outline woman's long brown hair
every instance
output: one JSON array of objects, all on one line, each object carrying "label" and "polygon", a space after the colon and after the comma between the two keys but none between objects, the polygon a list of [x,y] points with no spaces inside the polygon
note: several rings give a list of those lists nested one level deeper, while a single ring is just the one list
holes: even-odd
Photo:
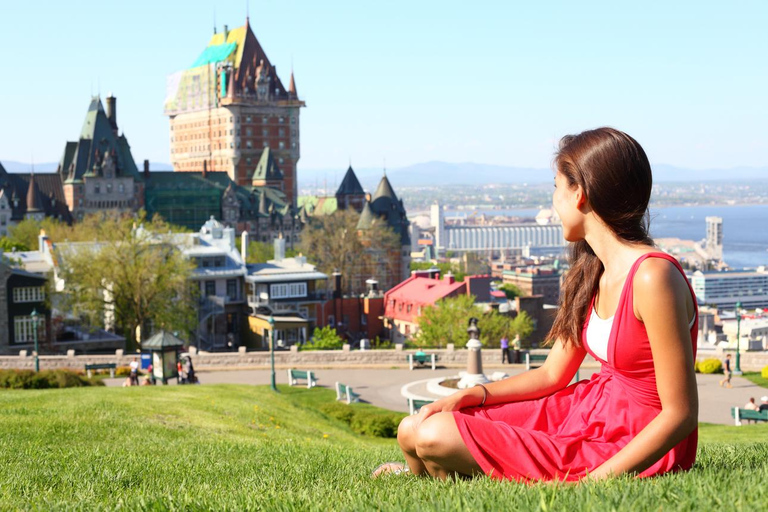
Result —
[{"label": "woman's long brown hair", "polygon": [[[648,231],[650,222],[648,208],[652,187],[651,168],[644,150],[632,137],[618,130],[605,127],[583,132],[577,135],[568,135],[562,138],[555,159],[555,168],[567,181],[569,187],[581,186],[589,206],[617,237],[628,242],[654,246]],[[597,291],[603,265],[585,239],[569,244],[569,259],[570,267],[561,290],[558,312],[547,338],[552,343],[558,340],[565,345],[582,346],[582,332],[592,298]]]}]

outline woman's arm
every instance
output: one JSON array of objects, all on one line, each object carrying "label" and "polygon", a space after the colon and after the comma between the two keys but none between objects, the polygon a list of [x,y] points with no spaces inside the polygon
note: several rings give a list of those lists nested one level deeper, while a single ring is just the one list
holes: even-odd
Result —
[{"label": "woman's arm", "polygon": [[654,364],[658,392],[663,410],[633,439],[615,455],[590,474],[589,478],[599,479],[625,473],[639,473],[651,466],[696,428],[698,417],[698,398],[689,325],[689,320],[694,313],[693,300],[685,279],[671,263],[662,259],[652,258],[642,263],[634,279],[634,302],[636,313],[644,323],[650,343]]},{"label": "woman's arm", "polygon": [[[503,380],[486,384],[487,394],[485,405],[490,405],[538,398],[549,395],[558,390],[566,387],[578,369],[586,354],[586,350],[582,347],[564,346],[559,340],[553,346],[544,364],[540,367]],[[458,410],[462,408],[480,405],[483,398],[483,388],[475,387],[460,391],[421,408],[421,411],[414,423],[414,429],[424,420],[435,413]]]}]

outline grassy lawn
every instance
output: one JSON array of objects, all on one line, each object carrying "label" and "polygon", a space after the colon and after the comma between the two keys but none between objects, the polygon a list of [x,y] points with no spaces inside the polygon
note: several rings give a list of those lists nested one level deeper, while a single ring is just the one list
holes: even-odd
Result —
[{"label": "grassy lawn", "polygon": [[753,383],[759,386],[763,387],[768,388],[768,379],[762,377],[761,372],[744,372],[742,376]]},{"label": "grassy lawn", "polygon": [[317,407],[336,398],[332,390],[281,387],[279,396],[265,387],[210,385],[198,386],[103,388],[0,392],[0,509],[165,510],[656,510],[764,509],[768,499],[768,425],[725,426],[701,425],[702,442],[694,471],[647,480],[619,479],[603,483],[573,486],[523,485],[480,478],[456,483],[392,476],[372,482],[367,475],[379,462],[401,459],[395,441],[355,435],[345,423],[324,416]]}]

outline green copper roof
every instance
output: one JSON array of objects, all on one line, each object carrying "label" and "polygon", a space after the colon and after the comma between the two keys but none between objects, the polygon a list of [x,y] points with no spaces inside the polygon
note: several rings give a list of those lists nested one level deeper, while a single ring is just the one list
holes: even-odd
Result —
[{"label": "green copper roof", "polygon": [[252,179],[254,181],[262,181],[283,180],[283,174],[277,165],[277,164],[269,147],[265,147],[262,153],[259,161],[254,171]]},{"label": "green copper roof", "polygon": [[233,42],[223,44],[208,46],[191,66],[191,68],[213,63],[217,63],[226,60],[237,48],[237,44]]},{"label": "green copper roof", "polygon": [[184,347],[184,342],[172,334],[165,331],[161,331],[143,342],[142,344],[142,348],[147,349],[161,349],[179,347]]},{"label": "green copper roof", "polygon": [[371,228],[377,219],[376,215],[372,211],[370,202],[366,201],[363,208],[357,227],[358,230],[366,230]]}]

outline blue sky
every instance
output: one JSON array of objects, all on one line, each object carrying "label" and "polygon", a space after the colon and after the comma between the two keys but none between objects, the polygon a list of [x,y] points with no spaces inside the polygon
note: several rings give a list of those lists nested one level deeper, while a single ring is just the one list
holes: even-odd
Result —
[{"label": "blue sky", "polygon": [[[691,168],[768,166],[768,2],[761,0],[733,2],[563,2],[342,1],[250,0],[250,17],[254,32],[287,86],[292,63],[300,97],[308,103],[301,116],[302,169],[339,169],[351,159],[354,167],[399,167],[424,161],[473,162],[528,167],[548,167],[556,140],[564,134],[608,124],[626,131],[642,142],[652,162]],[[70,1],[3,2],[0,36],[0,160],[49,162],[59,160],[66,141],[77,139],[91,94],[112,92],[118,99],[118,123],[129,139],[136,160],[170,162],[168,120],[162,113],[167,74],[188,67],[205,47],[212,32],[214,9],[218,27],[243,25],[247,1]]]}]

